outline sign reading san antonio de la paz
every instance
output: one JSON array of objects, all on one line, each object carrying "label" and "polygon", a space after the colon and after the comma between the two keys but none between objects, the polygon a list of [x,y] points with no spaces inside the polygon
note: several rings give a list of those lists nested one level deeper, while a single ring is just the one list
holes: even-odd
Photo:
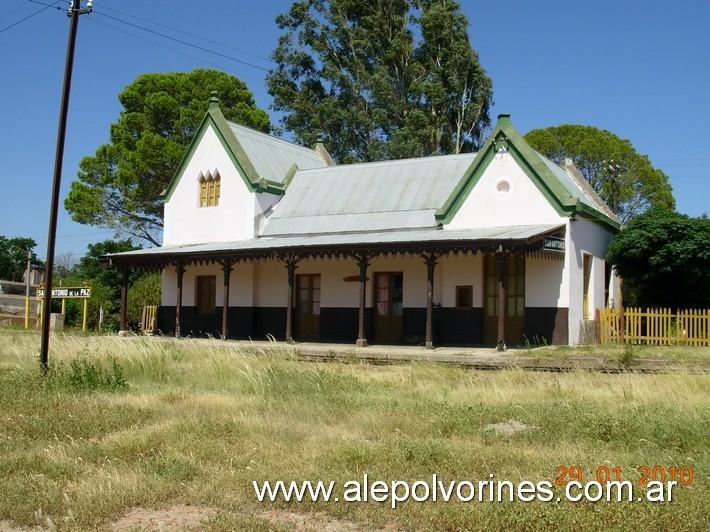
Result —
[{"label": "sign reading san antonio de la paz", "polygon": [[553,251],[560,252],[564,253],[565,249],[565,240],[561,238],[553,237],[545,237],[543,243],[543,250],[548,251]]},{"label": "sign reading san antonio de la paz", "polygon": [[[68,287],[52,288],[52,298],[89,298],[91,295],[91,287]],[[42,287],[37,290],[37,297],[41,298],[45,296],[45,291]]]}]

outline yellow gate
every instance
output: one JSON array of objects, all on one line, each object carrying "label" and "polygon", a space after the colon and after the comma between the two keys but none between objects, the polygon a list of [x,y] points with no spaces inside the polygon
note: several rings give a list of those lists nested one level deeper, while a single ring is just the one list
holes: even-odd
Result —
[{"label": "yellow gate", "polygon": [[157,306],[145,306],[142,311],[141,328],[142,333],[147,335],[154,334],[155,330],[156,321],[157,313]]},{"label": "yellow gate", "polygon": [[710,346],[710,310],[706,309],[702,310],[693,309],[685,310],[679,310],[674,313],[669,309],[653,309],[629,308],[624,310],[623,317],[623,335],[622,331],[622,316],[618,309],[608,308],[600,311],[599,316],[600,343],[627,343],[637,345],[653,345]]}]

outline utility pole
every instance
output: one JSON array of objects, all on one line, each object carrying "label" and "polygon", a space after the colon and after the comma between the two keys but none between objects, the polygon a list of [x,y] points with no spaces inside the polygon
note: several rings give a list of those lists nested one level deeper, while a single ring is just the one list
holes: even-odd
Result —
[{"label": "utility pole", "polygon": [[29,248],[27,251],[27,261],[26,280],[25,278],[26,286],[25,311],[25,330],[29,329],[30,303],[30,288],[31,266],[32,253]]},{"label": "utility pole", "polygon": [[67,14],[70,18],[70,26],[65,68],[55,160],[54,176],[51,199],[46,262],[45,289],[42,312],[42,327],[40,361],[44,370],[48,370],[48,354],[52,287],[57,221],[66,129],[75,45],[79,16],[92,11],[93,0],[88,0],[86,9],[81,9],[81,0],[72,0]]}]

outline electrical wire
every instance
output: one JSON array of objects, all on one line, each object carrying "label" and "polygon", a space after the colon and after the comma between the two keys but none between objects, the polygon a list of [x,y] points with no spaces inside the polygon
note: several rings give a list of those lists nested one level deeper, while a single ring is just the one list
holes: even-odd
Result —
[{"label": "electrical wire", "polygon": [[0,15],[0,20],[1,20],[6,18],[17,11],[21,9],[26,6],[23,4],[21,4],[7,13],[1,16]]},{"label": "electrical wire", "polygon": [[104,13],[98,12],[95,9],[93,12],[98,15],[121,23],[159,36],[171,40],[180,44],[200,50],[235,62],[261,71],[268,72],[269,69],[215,51],[171,36],[118,18]]},{"label": "electrical wire", "polygon": [[175,28],[165,25],[143,18],[111,8],[105,6],[101,6],[100,13],[103,9],[116,13],[160,27],[195,38],[199,40],[241,53],[266,61],[270,63],[270,59],[248,51],[230,46],[213,40],[208,39],[203,36],[197,35]]},{"label": "electrical wire", "polygon": [[98,24],[107,27],[116,31],[167,50],[217,68],[224,72],[232,74],[240,78],[250,79],[260,83],[264,80],[249,75],[236,72],[196,56],[191,55],[176,49],[146,38],[137,34],[127,31],[107,23],[88,17],[87,21],[91,23]]},{"label": "electrical wire", "polygon": [[[99,9],[93,8],[92,13],[164,38],[195,49],[215,55],[265,72],[269,72],[269,69],[210,49],[193,43],[188,42],[154,30],[102,12],[106,10],[126,16],[160,27],[198,39],[208,43],[268,61],[265,57],[237,48],[174,28],[110,8],[103,6]],[[201,61],[205,61],[200,58],[187,54],[135,34],[91,18],[93,21],[128,35],[145,41],[168,50]],[[62,0],[57,1],[52,4],[46,4],[38,0],[27,0],[44,6],[43,10],[58,5]],[[222,67],[213,63],[205,62],[207,64],[226,70]],[[242,77],[249,77],[242,74],[231,72]],[[260,82],[264,80],[256,78],[249,78]],[[41,10],[31,16],[42,11]]]},{"label": "electrical wire", "polygon": [[[0,29],[0,34],[12,28],[29,19],[51,7],[55,7],[62,0],[58,0],[52,4],[40,4],[46,6],[33,13],[21,19],[10,25]],[[57,7],[58,10],[62,8]],[[35,0],[29,0],[32,2]],[[36,3],[41,3],[39,2],[33,2]]]}]

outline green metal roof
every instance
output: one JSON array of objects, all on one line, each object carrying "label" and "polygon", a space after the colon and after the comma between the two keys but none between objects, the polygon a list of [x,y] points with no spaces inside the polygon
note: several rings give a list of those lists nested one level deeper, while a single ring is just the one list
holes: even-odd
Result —
[{"label": "green metal roof", "polygon": [[433,227],[439,225],[434,214],[475,158],[476,154],[455,155],[337,166],[297,172],[289,186],[288,191],[276,206],[261,233],[264,236],[378,231]]},{"label": "green metal roof", "polygon": [[283,184],[294,164],[300,170],[326,167],[325,163],[315,151],[232,122],[227,122],[231,131],[237,139],[245,155],[249,160],[260,178],[277,183]]},{"label": "green metal roof", "polygon": [[241,125],[227,121],[218,106],[211,104],[175,174],[162,196],[167,202],[205,134],[210,128],[214,131],[250,191],[282,194],[290,179],[298,168],[308,169],[327,166],[316,151],[288,142]]},{"label": "green metal roof", "polygon": [[252,191],[279,193],[282,197],[264,223],[257,238],[302,235],[360,233],[433,228],[450,223],[497,153],[503,150],[510,154],[542,194],[561,216],[582,216],[612,231],[618,230],[619,223],[587,183],[579,183],[579,177],[542,156],[532,148],[511,124],[509,115],[500,115],[494,130],[477,154],[464,154],[337,166],[328,166],[317,152],[227,121],[216,104],[210,107],[200,128],[165,195],[169,199],[171,193],[205,132],[210,127],[214,129],[242,178]]}]

